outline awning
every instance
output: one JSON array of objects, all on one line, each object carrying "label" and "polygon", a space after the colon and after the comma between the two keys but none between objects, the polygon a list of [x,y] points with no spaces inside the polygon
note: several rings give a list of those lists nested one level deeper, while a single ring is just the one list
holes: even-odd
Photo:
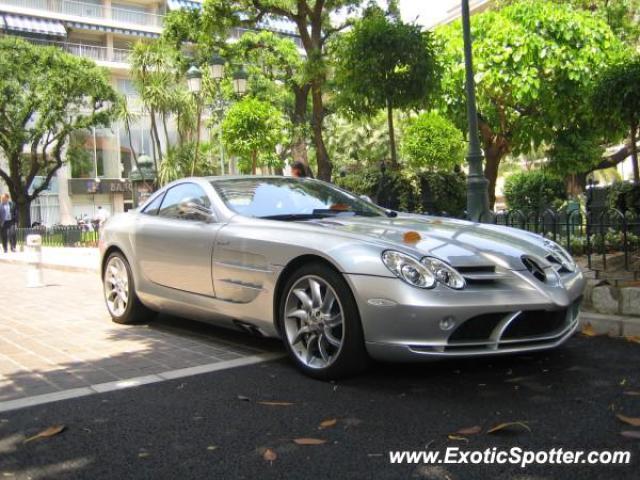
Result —
[{"label": "awning", "polygon": [[3,28],[8,31],[17,32],[24,32],[43,35],[48,35],[56,37],[65,37],[67,32],[62,22],[55,20],[45,19],[15,15],[5,14],[4,17],[4,24]]},{"label": "awning", "polygon": [[167,5],[168,9],[172,11],[178,10],[183,8],[190,9],[198,9],[202,7],[202,3],[191,0],[168,0]]},{"label": "awning", "polygon": [[82,30],[88,30],[106,32],[115,33],[124,35],[151,38],[159,38],[160,34],[152,32],[122,28],[78,22],[65,22],[65,24],[68,28],[72,28]]}]

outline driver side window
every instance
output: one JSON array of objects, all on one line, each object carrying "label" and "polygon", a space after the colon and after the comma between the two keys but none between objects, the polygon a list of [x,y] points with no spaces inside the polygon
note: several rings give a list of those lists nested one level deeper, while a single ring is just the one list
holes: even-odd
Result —
[{"label": "driver side window", "polygon": [[186,183],[170,188],[164,197],[161,207],[158,212],[158,216],[162,217],[189,220],[200,220],[203,218],[198,215],[186,215],[181,212],[179,207],[180,203],[186,200],[197,203],[207,208],[211,208],[211,203],[209,198],[205,191],[198,185],[191,183]]}]

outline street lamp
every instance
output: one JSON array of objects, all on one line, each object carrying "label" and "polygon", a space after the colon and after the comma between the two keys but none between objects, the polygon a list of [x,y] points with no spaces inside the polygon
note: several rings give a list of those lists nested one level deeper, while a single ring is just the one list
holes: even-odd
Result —
[{"label": "street lamp", "polygon": [[200,93],[202,89],[202,74],[198,66],[192,65],[188,70],[186,74],[188,89],[194,95],[196,103],[196,113],[197,117],[196,130],[196,137],[194,157],[191,170],[191,176],[195,175],[195,169],[198,161],[200,140],[201,118],[201,106]]},{"label": "street lamp", "polygon": [[240,69],[234,72],[233,77],[233,82],[234,92],[238,95],[245,95],[247,88],[247,83],[248,75],[245,70],[243,66],[240,66]]},{"label": "street lamp", "polygon": [[188,88],[190,92],[196,95],[199,94],[202,89],[202,74],[200,70],[197,66],[193,65],[188,69],[186,75]]},{"label": "street lamp", "polygon": [[209,68],[210,74],[212,79],[217,81],[221,80],[224,76],[225,68],[225,59],[216,53],[211,57],[209,64]]},{"label": "street lamp", "polygon": [[470,26],[470,19],[469,0],[462,0],[462,19],[464,43],[464,47],[466,82],[467,108],[469,139],[469,144],[467,156],[467,160],[469,167],[469,173],[467,179],[467,214],[470,220],[478,222],[489,220],[491,214],[489,209],[488,194],[488,182],[483,173],[482,166],[484,157],[480,147],[477,114],[472,56],[472,44]]}]

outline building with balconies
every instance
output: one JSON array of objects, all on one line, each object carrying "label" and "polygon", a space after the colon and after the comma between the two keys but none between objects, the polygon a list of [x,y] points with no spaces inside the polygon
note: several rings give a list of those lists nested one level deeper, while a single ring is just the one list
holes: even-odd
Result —
[{"label": "building with balconies", "polygon": [[[35,44],[55,46],[75,55],[88,58],[109,69],[113,85],[117,90],[135,101],[137,94],[130,77],[129,58],[133,44],[139,41],[153,41],[161,36],[165,15],[170,11],[182,8],[201,8],[201,0],[0,0],[0,34],[18,36]],[[76,165],[66,165],[59,170],[48,191],[32,204],[32,220],[49,225],[60,223],[71,224],[85,216],[93,217],[99,205],[113,214],[125,210],[133,206],[129,177],[132,167],[132,155],[128,137],[122,125],[116,123],[109,128],[96,128],[89,132],[79,132],[80,139],[91,161]],[[152,155],[154,146],[150,138],[149,118],[142,115],[132,127],[132,143],[138,155]],[[273,19],[262,24],[264,28],[288,37],[300,45],[294,26],[285,21]],[[243,29],[236,29],[231,34],[233,39],[243,34]]]}]

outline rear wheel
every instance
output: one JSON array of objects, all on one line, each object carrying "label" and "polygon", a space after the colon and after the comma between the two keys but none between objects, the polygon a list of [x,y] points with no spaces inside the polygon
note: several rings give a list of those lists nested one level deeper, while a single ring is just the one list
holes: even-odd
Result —
[{"label": "rear wheel", "polygon": [[155,314],[154,312],[143,305],[138,298],[135,291],[133,278],[129,264],[124,256],[120,252],[115,252],[109,255],[105,267],[103,277],[104,296],[107,308],[114,322],[122,324],[128,324],[143,323],[151,319]]},{"label": "rear wheel", "polygon": [[280,300],[279,319],[280,330],[289,355],[300,370],[313,377],[321,379],[335,379],[359,373],[366,368],[368,360],[357,306],[348,284],[340,274],[327,266],[319,263],[314,263],[300,267],[287,280]]}]

